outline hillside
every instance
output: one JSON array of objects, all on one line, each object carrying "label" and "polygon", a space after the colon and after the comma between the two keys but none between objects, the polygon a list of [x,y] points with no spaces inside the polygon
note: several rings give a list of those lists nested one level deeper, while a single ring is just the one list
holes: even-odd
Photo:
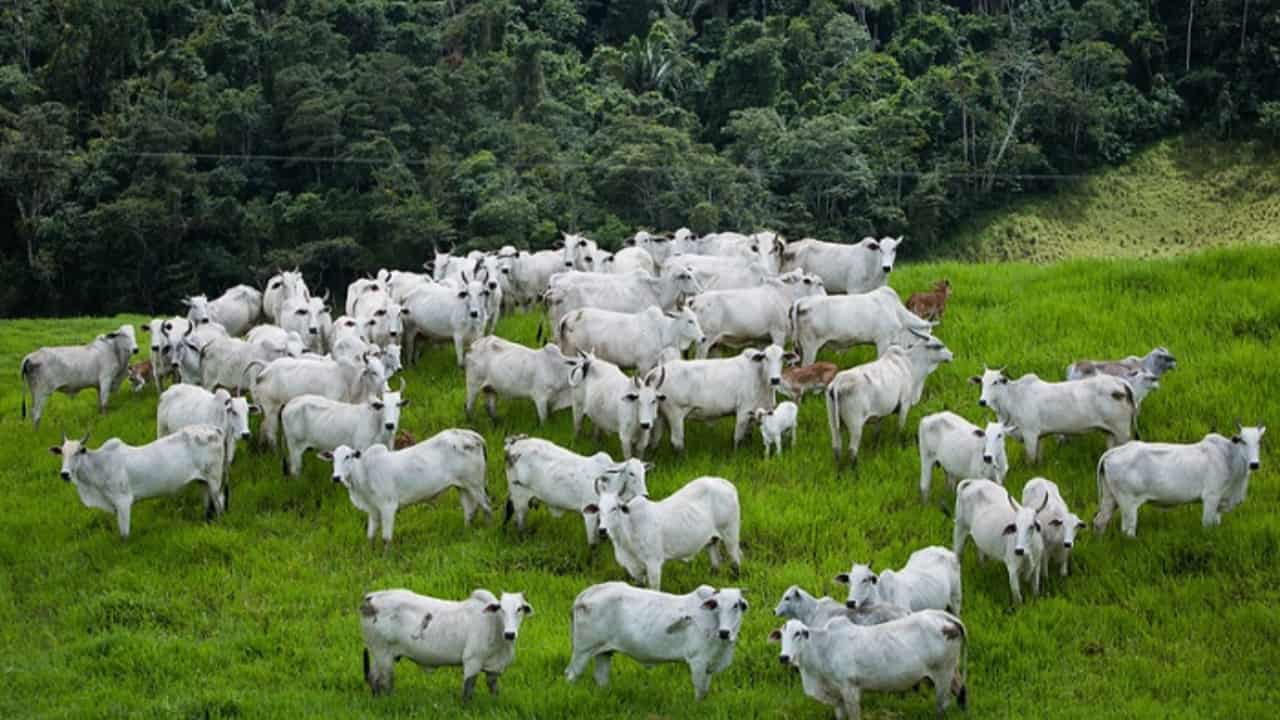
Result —
[{"label": "hillside", "polygon": [[[891,421],[864,437],[857,474],[834,474],[822,400],[811,398],[801,408],[798,447],[764,461],[756,432],[734,453],[729,422],[688,424],[688,454],[678,457],[663,443],[647,481],[652,497],[662,499],[699,474],[720,475],[737,485],[742,508],[743,574],[738,580],[712,575],[705,555],[664,567],[664,590],[684,593],[703,583],[744,587],[749,603],[733,664],[713,681],[710,697],[694,705],[687,668],[669,665],[647,669],[618,656],[609,689],[562,679],[570,653],[569,610],[576,594],[593,583],[626,578],[607,545],[588,554],[580,518],[535,509],[526,534],[502,526],[504,436],[521,433],[543,436],[583,453],[618,452],[616,439],[573,438],[569,412],[557,413],[540,429],[530,403],[500,401],[501,422],[463,417],[464,380],[449,348],[433,347],[409,373],[403,426],[421,438],[451,426],[471,426],[487,438],[489,494],[496,518],[464,529],[455,491],[399,512],[389,554],[364,542],[365,518],[331,479],[331,466],[308,454],[302,477],[282,479],[278,454],[246,445],[235,460],[229,513],[205,524],[199,489],[135,505],[132,538],[122,543],[110,515],[83,507],[46,447],[91,429],[93,448],[114,435],[138,444],[154,437],[155,391],[116,393],[107,416],[97,416],[92,393],[53,397],[39,432],[19,418],[21,356],[40,345],[76,342],[138,316],[0,322],[0,485],[0,664],[7,689],[0,697],[0,717],[458,717],[460,674],[455,668],[424,674],[402,661],[391,698],[371,698],[361,675],[361,643],[356,609],[365,591],[400,586],[443,597],[463,597],[475,587],[525,592],[536,613],[524,624],[498,699],[479,691],[466,717],[830,718],[830,710],[808,699],[765,638],[779,623],[771,611],[789,584],[843,598],[847,589],[831,579],[857,561],[899,568],[913,549],[952,542],[952,521],[938,506],[953,501],[938,473],[928,505],[920,502],[915,430],[921,416],[948,408],[976,421],[986,417],[967,378],[987,365],[1054,378],[1073,358],[1122,356],[1165,343],[1180,362],[1142,406],[1141,428],[1146,439],[1186,442],[1243,421],[1280,423],[1280,380],[1269,353],[1280,321],[1280,248],[1247,248],[1145,262],[1081,260],[1058,264],[904,264],[892,277],[903,294],[948,276],[956,291],[939,333],[956,357],[931,377],[903,435]],[[1270,716],[1278,699],[1273,669],[1280,664],[1280,492],[1269,437],[1245,503],[1212,529],[1201,528],[1199,506],[1141,510],[1137,539],[1083,532],[1075,549],[1070,578],[1051,574],[1045,596],[1010,611],[1006,570],[996,563],[979,564],[972,546],[963,554],[964,616],[969,635],[970,713],[949,710],[947,718],[1185,718]],[[1008,486],[1016,493],[1036,474],[1055,480],[1073,509],[1088,521],[1097,507],[1094,465],[1106,443],[1096,434],[1062,445],[1047,439],[1044,462],[1032,468],[1011,441]],[[864,694],[864,718],[934,718],[932,693]],[[504,317],[499,334],[532,345],[539,316]],[[870,348],[822,356],[845,367],[870,359]]]},{"label": "hillside", "polygon": [[1120,167],[1108,169],[1064,186],[1058,193],[989,213],[961,227],[950,241],[961,258],[977,260],[1026,260],[1044,262],[1073,258],[1138,258],[1176,255],[1223,245],[1280,245],[1280,151],[1257,142],[1221,142],[1199,135],[1187,135],[1154,144]]}]

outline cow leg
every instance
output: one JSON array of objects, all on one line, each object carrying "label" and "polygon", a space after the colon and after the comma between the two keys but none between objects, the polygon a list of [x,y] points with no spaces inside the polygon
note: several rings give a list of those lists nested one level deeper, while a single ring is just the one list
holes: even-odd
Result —
[{"label": "cow leg", "polygon": [[934,459],[929,452],[925,450],[922,443],[920,451],[920,458],[921,472],[919,485],[921,500],[922,504],[927,504],[929,499],[934,463]]},{"label": "cow leg", "polygon": [[609,682],[613,652],[605,652],[595,656],[594,664],[593,679],[599,687],[606,687]]},{"label": "cow leg", "polygon": [[1042,555],[1039,564],[1032,568],[1031,576],[1031,580],[1033,597],[1039,597],[1041,592],[1041,581],[1043,573],[1042,570],[1046,566],[1045,559]]},{"label": "cow leg", "polygon": [[953,531],[953,537],[952,550],[958,560],[961,557],[967,540],[969,530],[968,523],[961,520],[960,514],[957,510]]},{"label": "cow leg", "polygon": [[499,693],[498,689],[500,674],[495,672],[485,672],[487,686],[491,695],[496,697]]},{"label": "cow leg", "polygon": [[377,510],[369,510],[367,517],[367,539],[370,546],[374,543],[379,524],[378,521],[379,514]]},{"label": "cow leg", "polygon": [[713,538],[707,547],[707,551],[712,573],[717,575],[721,562],[721,555],[718,538]]},{"label": "cow leg", "polygon": [[469,420],[472,416],[475,400],[479,393],[483,391],[483,386],[477,383],[467,382],[466,387],[466,395],[464,407],[465,415]]},{"label": "cow leg", "polygon": [[496,423],[499,419],[497,414],[496,405],[496,393],[492,392],[486,392],[485,396],[486,406],[486,411],[491,421]]},{"label": "cow leg", "polygon": [[305,447],[297,447],[295,443],[291,442],[286,433],[285,443],[287,451],[287,456],[286,475],[295,477],[300,474],[304,454],[306,449]]},{"label": "cow leg", "polygon": [[678,414],[673,414],[667,417],[668,424],[670,425],[670,436],[672,448],[679,452],[684,452],[685,447],[684,436],[684,417]]},{"label": "cow leg", "polygon": [[659,560],[646,563],[645,568],[645,573],[646,583],[649,588],[653,590],[660,590],[662,571],[662,562]]},{"label": "cow leg", "polygon": [[1027,462],[1031,464],[1037,464],[1040,458],[1039,445],[1039,433],[1032,431],[1025,431],[1023,435],[1024,448]]},{"label": "cow leg", "polygon": [[107,410],[108,402],[112,389],[113,384],[111,378],[100,379],[97,391],[98,408],[101,415],[105,415]]},{"label": "cow leg", "polygon": [[544,425],[547,419],[549,411],[547,398],[543,395],[540,394],[533,399],[538,420],[539,426]]},{"label": "cow leg", "polygon": [[1022,596],[1020,590],[1020,580],[1017,562],[1006,562],[1007,571],[1010,584],[1012,605],[1020,605],[1022,602]]},{"label": "cow leg", "polygon": [[1131,538],[1135,537],[1138,518],[1138,504],[1131,501],[1129,504],[1120,506],[1121,520],[1121,529],[1124,534]]},{"label": "cow leg", "polygon": [[1220,507],[1221,497],[1215,494],[1207,494],[1202,499],[1202,524],[1205,528],[1219,525],[1221,521]]},{"label": "cow leg", "polygon": [[739,411],[736,419],[734,433],[734,450],[738,448],[743,438],[746,434],[750,424],[751,418],[750,414]]},{"label": "cow leg", "polygon": [[863,423],[854,423],[849,425],[849,450],[851,470],[856,470],[857,458],[863,433],[864,427]]},{"label": "cow leg", "polygon": [[464,489],[460,489],[459,493],[459,497],[464,516],[464,526],[469,527],[477,509],[477,504],[472,496]]},{"label": "cow leg", "polygon": [[692,680],[695,691],[695,700],[699,701],[705,698],[709,692],[710,685],[712,676],[705,664],[694,665],[690,665]]},{"label": "cow leg", "polygon": [[114,504],[117,518],[119,533],[122,539],[128,539],[130,534],[131,510],[132,498],[124,498]]},{"label": "cow leg", "polygon": [[575,440],[580,436],[585,407],[575,401],[572,408],[574,435]]},{"label": "cow leg", "polygon": [[950,701],[951,689],[951,678],[941,675],[931,675],[930,679],[934,686],[937,714],[939,718],[943,718]]},{"label": "cow leg", "polygon": [[1060,573],[1061,577],[1067,577],[1069,574],[1069,567],[1070,553],[1068,552],[1063,554],[1062,559]]},{"label": "cow leg", "polygon": [[585,670],[592,657],[591,653],[582,651],[576,645],[574,646],[570,662],[565,671],[565,676],[568,682],[574,682]]},{"label": "cow leg", "polygon": [[[464,679],[462,691],[461,700],[464,704],[469,703],[473,696],[476,679],[480,671],[478,667],[469,667],[464,664]],[[472,664],[478,665],[477,662]]]},{"label": "cow leg", "polygon": [[38,429],[46,405],[51,394],[51,392],[41,389],[32,392],[32,406],[33,428]]},{"label": "cow leg", "polygon": [[[465,368],[465,356],[464,339],[462,335],[455,335],[453,339],[457,365],[461,367]],[[474,680],[471,681],[474,685]]]},{"label": "cow leg", "polygon": [[846,685],[840,688],[842,701],[845,711],[845,717],[849,720],[860,720],[860,698],[861,692],[860,688],[846,684]]}]

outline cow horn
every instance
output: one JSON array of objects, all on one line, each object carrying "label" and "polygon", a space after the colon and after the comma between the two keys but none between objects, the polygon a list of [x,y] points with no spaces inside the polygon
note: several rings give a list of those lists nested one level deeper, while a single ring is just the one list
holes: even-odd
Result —
[{"label": "cow horn", "polygon": [[91,434],[91,430],[87,431],[79,441],[81,445],[86,445]]},{"label": "cow horn", "polygon": [[1015,502],[1011,495],[1007,495],[1007,499],[1010,506],[1015,513],[1019,511],[1019,506]]},{"label": "cow horn", "polygon": [[60,427],[61,435],[62,437],[62,441],[64,444],[67,440],[67,436],[65,432],[65,429]]},{"label": "cow horn", "polygon": [[1037,508],[1036,513],[1038,514],[1043,511],[1046,507],[1049,500],[1049,496],[1047,491],[1043,500],[1039,507]]},{"label": "cow horn", "polygon": [[600,494],[600,482],[603,478],[603,476],[597,476],[593,483],[593,488],[597,496]]},{"label": "cow horn", "polygon": [[325,292],[321,299],[322,299],[322,303],[327,304],[330,298],[330,289],[327,287]]},{"label": "cow horn", "polygon": [[187,331],[183,335],[184,339],[193,333],[194,329],[194,324],[190,323],[189,322]]},{"label": "cow horn", "polygon": [[913,335],[923,340],[928,340],[929,336],[925,334],[919,332],[913,328],[908,328],[909,332]]},{"label": "cow horn", "polygon": [[1235,423],[1237,427],[1237,431],[1239,431],[1243,429],[1243,427],[1239,417],[1237,417],[1235,421]]},{"label": "cow horn", "polygon": [[397,392],[402,394],[405,388],[406,384],[404,377],[400,377],[399,380],[399,387]]}]

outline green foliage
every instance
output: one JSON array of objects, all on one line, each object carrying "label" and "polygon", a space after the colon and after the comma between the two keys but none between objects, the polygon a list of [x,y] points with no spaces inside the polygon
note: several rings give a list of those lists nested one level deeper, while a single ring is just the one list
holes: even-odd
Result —
[{"label": "green foliage", "polygon": [[[417,268],[433,241],[482,248],[501,242],[540,248],[566,230],[606,231],[609,244],[641,227],[667,229],[692,224],[708,230],[774,228],[787,235],[853,240],[865,233],[910,235],[908,254],[952,250],[954,226],[1029,195],[1052,193],[1068,177],[1127,160],[1144,147],[1186,129],[1242,140],[1280,127],[1280,22],[1261,0],[916,1],[500,0],[413,2],[398,0],[147,0],[12,0],[0,4],[0,223],[0,315],[82,312],[108,306],[167,310],[182,293],[265,279],[267,255],[292,252],[300,245],[349,237],[375,266]],[[116,266],[144,251],[140,282]]]}]

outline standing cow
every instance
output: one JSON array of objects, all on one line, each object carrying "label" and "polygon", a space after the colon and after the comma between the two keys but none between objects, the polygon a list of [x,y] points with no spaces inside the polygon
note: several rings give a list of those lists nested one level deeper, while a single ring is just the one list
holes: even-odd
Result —
[{"label": "standing cow", "polygon": [[497,421],[496,397],[527,398],[534,403],[540,425],[544,424],[549,414],[573,405],[569,380],[569,367],[571,362],[555,344],[548,344],[537,350],[494,336],[487,336],[473,342],[465,360],[465,375],[466,389],[465,412],[470,419],[477,398],[482,392],[485,396],[486,409],[491,420]]},{"label": "standing cow", "polygon": [[884,285],[894,265],[897,251],[904,238],[883,237],[878,241],[871,237],[866,237],[856,244],[830,243],[808,238],[789,244],[782,256],[782,271],[798,268],[821,277],[828,292],[835,293],[865,293]]},{"label": "standing cow", "polygon": [[245,334],[258,320],[262,313],[262,293],[255,288],[245,285],[239,285],[230,289],[214,300],[210,300],[203,294],[190,297],[185,302],[189,308],[187,319],[196,326],[212,323],[220,325],[226,329],[229,336],[236,337]]},{"label": "standing cow", "polygon": [[894,290],[888,286],[865,293],[837,296],[808,297],[797,300],[788,310],[792,337],[805,365],[812,364],[823,347],[829,345],[839,348],[846,348],[861,344],[875,344],[878,354],[883,354],[891,344],[900,343],[912,333],[931,333],[934,324],[915,315],[905,308]]},{"label": "standing cow", "polygon": [[[128,374],[130,356],[137,353],[138,349],[133,325],[125,324],[115,331],[99,336],[85,346],[65,346],[42,348],[25,356],[21,362],[20,374],[32,398],[33,427],[38,429],[47,399],[56,391],[73,396],[83,389],[93,388],[97,389],[99,413],[105,414],[110,394],[118,388]],[[22,405],[22,416],[26,418],[26,399],[24,394]]]},{"label": "standing cow", "polygon": [[1020,578],[1030,581],[1034,596],[1040,595],[1044,543],[1039,515],[1046,507],[1049,499],[1046,494],[1039,506],[1022,505],[1015,501],[1003,487],[985,479],[966,479],[957,486],[953,535],[953,552],[957,558],[962,557],[967,538],[972,536],[978,551],[979,559],[990,558],[999,560],[1006,566],[1013,604],[1021,604]]},{"label": "standing cow", "polygon": [[922,502],[928,502],[934,466],[942,467],[949,489],[953,489],[958,480],[972,477],[987,478],[1003,486],[1008,470],[1008,460],[1004,437],[1015,432],[1017,427],[1006,426],[999,421],[988,423],[985,428],[980,428],[955,413],[944,411],[926,416],[920,421],[918,429],[918,445],[921,465],[920,488]]}]

